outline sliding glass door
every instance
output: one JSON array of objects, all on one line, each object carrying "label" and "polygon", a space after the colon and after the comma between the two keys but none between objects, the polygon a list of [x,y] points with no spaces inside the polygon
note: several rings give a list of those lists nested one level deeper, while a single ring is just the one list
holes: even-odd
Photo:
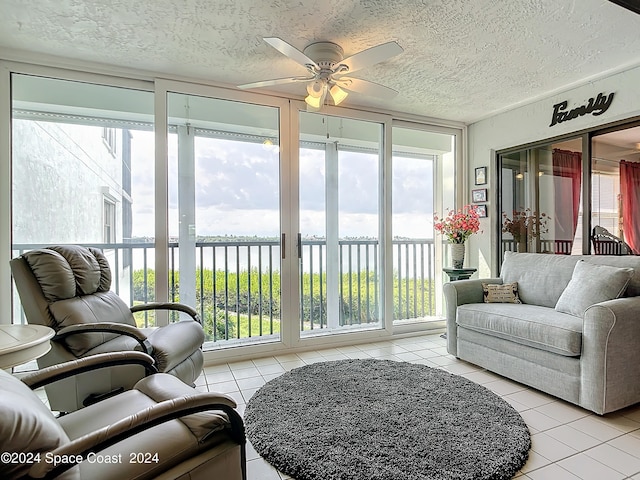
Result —
[{"label": "sliding glass door", "polygon": [[501,215],[502,229],[501,254],[505,251],[548,253],[568,255],[582,253],[583,246],[582,215],[582,189],[583,169],[581,137],[545,146],[500,155],[501,178]]},{"label": "sliding glass door", "polygon": [[[616,127],[536,147],[501,153],[499,159],[501,192],[500,199],[502,220],[501,233],[501,252],[510,251],[562,254],[606,254],[623,255],[640,253],[640,228],[637,220],[640,209],[640,127],[633,124],[625,127]],[[590,158],[583,151],[583,146],[590,138]]]},{"label": "sliding glass door", "polygon": [[640,254],[640,181],[640,126],[635,125],[627,128],[606,131],[592,137],[591,142],[592,153],[591,170],[591,229],[593,254],[611,254],[615,255]]},{"label": "sliding glass door", "polygon": [[[433,133],[413,124],[393,126],[391,116],[328,107],[322,114],[297,110],[302,105],[279,98],[166,80],[147,82],[88,76],[83,80],[46,78],[40,74],[12,73],[11,172],[12,256],[49,244],[78,244],[102,248],[110,262],[114,279],[112,287],[129,305],[153,301],[176,301],[195,307],[202,319],[206,334],[205,350],[250,346],[263,350],[331,342],[316,337],[340,332],[377,337],[399,325],[432,318],[438,313],[438,246],[433,243],[432,218],[434,210],[450,205],[443,192],[453,193],[456,152],[455,134]],[[160,325],[180,319],[171,313],[136,313],[140,327]],[[18,297],[14,295],[13,322],[24,322]]]},{"label": "sliding glass door", "polygon": [[169,204],[169,299],[196,306],[203,320],[209,348],[259,341],[279,340],[281,324],[280,205],[279,108],[187,94],[169,92],[167,96]]},{"label": "sliding glass door", "polygon": [[412,124],[405,126],[394,125],[392,132],[393,141],[392,154],[392,199],[393,319],[395,325],[434,320],[440,303],[436,293],[439,289],[441,272],[442,263],[436,254],[436,245],[434,241],[433,216],[435,212],[454,207],[454,189],[444,184],[442,175],[453,176],[455,169],[455,135],[430,131],[419,125]]},{"label": "sliding glass door", "polygon": [[367,329],[378,329],[383,327],[381,311],[381,245],[380,241],[381,221],[380,208],[381,204],[382,124],[374,122],[305,112],[300,112],[299,188],[300,247],[299,260],[300,300],[300,329],[302,336]]}]

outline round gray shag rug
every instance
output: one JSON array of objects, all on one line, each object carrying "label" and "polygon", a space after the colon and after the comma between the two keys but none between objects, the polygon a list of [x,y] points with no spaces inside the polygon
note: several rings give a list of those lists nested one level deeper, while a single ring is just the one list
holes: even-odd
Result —
[{"label": "round gray shag rug", "polygon": [[342,360],[313,364],[292,370],[264,385],[248,402],[244,418],[248,438],[258,453],[280,471],[300,480],[418,480],[509,479],[525,464],[530,446],[530,434],[521,416],[505,401],[487,389],[464,378],[422,365],[384,360]]}]

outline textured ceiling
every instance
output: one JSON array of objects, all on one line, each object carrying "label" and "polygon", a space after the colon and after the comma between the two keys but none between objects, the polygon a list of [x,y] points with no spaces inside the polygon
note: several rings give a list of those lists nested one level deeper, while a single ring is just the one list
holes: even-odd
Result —
[{"label": "textured ceiling", "polygon": [[[20,59],[22,51],[132,68],[232,85],[280,77],[304,75],[305,70],[262,41],[262,37],[278,36],[301,50],[314,41],[328,40],[340,44],[348,56],[375,45],[395,39],[405,50],[401,55],[352,75],[380,83],[400,91],[395,99],[374,99],[352,93],[343,105],[358,105],[445,119],[470,122],[521,103],[613,71],[640,64],[640,16],[604,0],[310,0],[0,0],[0,53],[1,58]],[[304,85],[297,84],[273,90],[297,97],[304,93]]]}]

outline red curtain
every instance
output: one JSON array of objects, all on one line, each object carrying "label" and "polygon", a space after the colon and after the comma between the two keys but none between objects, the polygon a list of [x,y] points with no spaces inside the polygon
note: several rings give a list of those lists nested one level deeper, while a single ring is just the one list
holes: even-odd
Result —
[{"label": "red curtain", "polygon": [[[577,226],[580,203],[582,169],[582,163],[581,152],[576,152],[558,149],[554,149],[552,153],[553,171],[553,175],[557,177],[565,177],[571,179],[571,189],[566,188],[559,182],[555,182],[555,205],[556,213],[554,220],[556,231],[556,239],[573,241]],[[564,216],[559,213],[569,207],[571,205],[572,223],[568,224],[559,220]]]},{"label": "red curtain", "polygon": [[631,248],[634,254],[640,254],[640,220],[638,220],[640,215],[640,163],[621,160],[620,165],[620,190],[622,203],[623,225],[623,231],[624,239]]}]

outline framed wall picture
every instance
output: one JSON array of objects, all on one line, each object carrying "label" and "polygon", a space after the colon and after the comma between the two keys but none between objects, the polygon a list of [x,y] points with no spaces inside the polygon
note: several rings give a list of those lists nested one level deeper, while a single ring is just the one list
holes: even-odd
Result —
[{"label": "framed wall picture", "polygon": [[485,185],[487,182],[487,167],[479,167],[475,168],[475,185]]},{"label": "framed wall picture", "polygon": [[481,204],[483,205],[478,205],[477,204],[476,209],[480,218],[485,218],[488,216],[487,213],[487,205],[485,204]]},{"label": "framed wall picture", "polygon": [[487,189],[476,189],[472,190],[472,202],[475,203],[479,203],[486,202],[487,200]]}]

